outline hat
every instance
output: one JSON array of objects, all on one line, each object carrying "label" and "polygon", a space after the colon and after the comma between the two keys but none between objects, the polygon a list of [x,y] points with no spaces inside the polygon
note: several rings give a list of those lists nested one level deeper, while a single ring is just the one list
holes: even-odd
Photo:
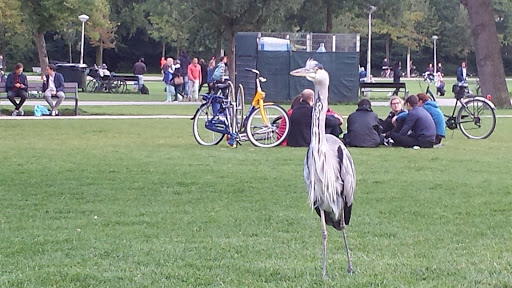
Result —
[{"label": "hat", "polygon": [[103,69],[107,69],[107,65],[104,63],[103,63],[100,68]]}]

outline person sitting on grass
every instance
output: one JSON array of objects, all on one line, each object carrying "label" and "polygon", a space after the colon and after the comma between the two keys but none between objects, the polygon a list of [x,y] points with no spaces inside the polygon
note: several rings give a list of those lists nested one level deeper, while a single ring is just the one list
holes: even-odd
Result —
[{"label": "person sitting on grass", "polygon": [[435,145],[440,144],[443,138],[445,138],[446,132],[446,125],[443,113],[438,106],[437,103],[429,99],[429,97],[424,93],[420,93],[417,95],[419,100],[418,106],[422,107],[429,113],[433,120],[435,125],[436,130]]},{"label": "person sitting on grass", "polygon": [[408,112],[404,125],[400,131],[391,133],[390,137],[394,146],[406,147],[408,148],[416,146],[423,148],[431,148],[434,146],[436,135],[436,130],[434,122],[429,113],[424,109],[418,106],[419,100],[416,95],[411,95],[405,101]]},{"label": "person sitting on grass", "polygon": [[[8,75],[5,86],[7,94],[9,100],[15,107],[12,116],[24,115],[24,112],[21,108],[26,100],[28,91],[28,81],[27,77],[23,72],[23,64],[17,63],[13,72]],[[20,101],[16,103],[15,97],[20,97]]]},{"label": "person sitting on grass", "polygon": [[[51,116],[55,116],[58,115],[58,108],[62,103],[65,98],[64,89],[64,78],[62,74],[56,72],[56,66],[50,63],[46,68],[46,73],[47,73],[43,79],[43,84],[44,98],[51,108]],[[58,99],[55,104],[52,99],[51,100],[52,96],[57,96]]]},{"label": "person sitting on grass", "polygon": [[402,114],[407,115],[407,111],[403,107],[403,100],[398,96],[392,96],[389,102],[391,110],[386,119],[379,119],[379,123],[382,127],[382,134],[384,134],[384,137],[389,137],[390,132],[399,132],[403,125],[404,121],[397,121],[397,116]]},{"label": "person sitting on grass", "polygon": [[342,137],[347,146],[358,147],[377,147],[383,143],[383,138],[381,134],[382,127],[380,126],[378,117],[371,108],[371,102],[367,99],[361,99],[358,103],[358,107],[355,112],[350,114],[347,121],[347,133]]}]

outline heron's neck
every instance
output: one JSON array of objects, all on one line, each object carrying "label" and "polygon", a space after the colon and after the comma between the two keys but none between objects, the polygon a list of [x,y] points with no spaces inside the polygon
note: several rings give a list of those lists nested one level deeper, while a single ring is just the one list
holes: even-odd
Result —
[{"label": "heron's neck", "polygon": [[323,146],[322,143],[325,142],[325,124],[326,114],[328,103],[327,99],[328,91],[328,87],[315,86],[315,100],[313,106],[312,118],[311,137],[311,142],[310,147],[318,151],[319,148]]}]

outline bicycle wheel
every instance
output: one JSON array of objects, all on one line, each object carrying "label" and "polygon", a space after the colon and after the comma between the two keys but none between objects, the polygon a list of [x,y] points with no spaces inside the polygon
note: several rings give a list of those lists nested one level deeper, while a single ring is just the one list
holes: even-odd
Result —
[{"label": "bicycle wheel", "polygon": [[200,145],[211,146],[216,145],[222,141],[224,133],[221,133],[212,131],[206,128],[207,123],[213,118],[213,111],[211,106],[207,103],[200,106],[193,119],[193,134],[195,139]]},{"label": "bicycle wheel", "polygon": [[496,118],[494,110],[487,102],[479,99],[471,99],[464,102],[466,107],[460,107],[457,116],[457,123],[462,133],[469,139],[485,139],[491,135],[495,128],[496,122]]},{"label": "bicycle wheel", "polygon": [[118,94],[122,93],[123,88],[122,85],[121,81],[118,79],[114,79],[116,80],[112,80],[110,90],[113,93]]},{"label": "bicycle wheel", "polygon": [[[263,107],[263,114],[259,107],[253,111],[248,117],[246,131],[247,129],[247,136],[252,144],[258,147],[267,148],[278,146],[283,142],[287,135],[289,130],[289,121],[287,113],[283,108],[278,105],[273,104],[271,105],[267,105]],[[279,136],[278,128],[283,119],[286,121],[285,131]],[[266,115],[267,122],[262,118]]]},{"label": "bicycle wheel", "polygon": [[236,98],[236,112],[235,110],[237,124],[236,122],[236,124],[239,130],[240,131],[244,130],[243,129],[244,105],[245,107],[244,98],[244,90],[243,86],[239,83]]},{"label": "bicycle wheel", "polygon": [[90,93],[97,92],[98,86],[98,82],[94,79],[91,80],[90,79],[86,86],[86,91]]}]

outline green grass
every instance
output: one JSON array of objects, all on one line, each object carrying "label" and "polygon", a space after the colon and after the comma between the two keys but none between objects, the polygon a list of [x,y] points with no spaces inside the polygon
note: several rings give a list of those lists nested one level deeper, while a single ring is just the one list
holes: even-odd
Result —
[{"label": "green grass", "polygon": [[3,146],[0,189],[0,287],[320,287],[512,287],[512,244],[511,145],[512,120],[499,118],[496,132],[488,140],[472,141],[465,139],[459,131],[448,135],[443,148],[418,150],[397,148],[351,149],[358,177],[352,222],[347,231],[356,273],[348,276],[341,234],[329,228],[328,280],[321,280],[321,233],[319,217],[308,206],[302,170],[306,148],[288,148],[260,149],[246,143],[236,149],[228,149],[224,143],[214,147],[201,147],[194,142],[190,120],[58,120],[0,121],[0,138]]}]

